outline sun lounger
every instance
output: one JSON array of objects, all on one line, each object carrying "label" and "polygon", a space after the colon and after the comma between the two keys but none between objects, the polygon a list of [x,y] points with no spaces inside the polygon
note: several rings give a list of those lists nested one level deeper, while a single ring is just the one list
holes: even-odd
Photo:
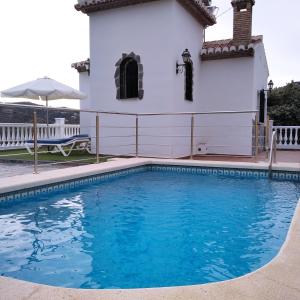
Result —
[{"label": "sun lounger", "polygon": [[[82,134],[80,135],[75,135],[67,138],[55,139],[38,139],[37,142],[37,147],[39,148],[43,146],[50,147],[52,148],[51,153],[55,153],[60,152],[66,157],[69,156],[74,149],[79,150],[85,150],[89,152],[90,154],[90,138],[88,135]],[[34,147],[34,141],[32,140],[28,140],[25,144],[26,148],[29,153],[33,155],[34,154],[32,150],[30,149]],[[68,149],[63,149],[66,148]]]}]

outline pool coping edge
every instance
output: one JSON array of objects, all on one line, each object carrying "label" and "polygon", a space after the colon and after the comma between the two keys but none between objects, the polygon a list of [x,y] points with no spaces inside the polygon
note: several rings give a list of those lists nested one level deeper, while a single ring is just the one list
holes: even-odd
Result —
[{"label": "pool coping edge", "polygon": [[[47,286],[0,276],[0,295],[4,296],[6,300],[15,299],[79,299],[136,300],[145,299],[154,300],[163,299],[170,300],[180,299],[184,300],[191,299],[199,300],[206,299],[263,299],[286,299],[293,300],[300,299],[300,280],[296,281],[300,276],[300,243],[300,198],[299,200],[287,236],[279,252],[268,264],[253,272],[237,278],[226,281],[199,285],[179,287],[126,290],[89,290],[75,289]],[[228,168],[241,168],[267,170],[267,165],[261,165],[246,163],[240,163],[200,162],[181,160],[139,159],[123,160],[100,164],[95,167],[85,169],[81,167],[67,168],[72,170],[66,174],[58,174],[62,171],[47,171],[38,181],[35,174],[28,177],[21,176],[11,177],[21,181],[10,185],[9,189],[14,188],[22,189],[39,185],[56,183],[62,180],[71,180],[93,175],[146,165],[148,164],[194,166]],[[275,166],[277,170],[300,172],[297,168]],[[0,180],[0,193],[4,190]],[[78,170],[73,168],[80,168],[82,172]]]},{"label": "pool coping edge", "polygon": [[[137,158],[127,159],[115,160],[98,164],[79,166],[62,169],[43,172],[39,174],[31,174],[21,175],[0,179],[0,194],[8,193],[30,188],[39,187],[45,185],[54,184],[63,181],[67,181],[114,171],[118,171],[123,169],[130,168],[152,164],[184,166],[203,167],[219,168],[238,169],[261,170],[268,170],[268,165],[265,163],[234,163],[207,161],[202,161],[171,159],[159,159]],[[274,165],[274,171],[300,172],[300,168],[291,166],[290,164]]]}]

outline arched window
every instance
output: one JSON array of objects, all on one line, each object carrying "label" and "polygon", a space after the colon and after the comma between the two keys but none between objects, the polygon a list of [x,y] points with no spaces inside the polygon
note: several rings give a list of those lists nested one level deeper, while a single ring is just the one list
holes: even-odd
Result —
[{"label": "arched window", "polygon": [[185,100],[193,101],[193,63],[191,62],[186,62],[185,65]]},{"label": "arched window", "polygon": [[136,61],[132,58],[128,57],[124,59],[120,65],[120,99],[137,98],[138,98],[138,65]]},{"label": "arched window", "polygon": [[123,53],[122,56],[115,65],[116,67],[115,75],[114,75],[116,87],[116,99],[142,99],[144,95],[143,84],[143,66],[141,62],[140,56],[135,54],[133,51],[129,54]]}]

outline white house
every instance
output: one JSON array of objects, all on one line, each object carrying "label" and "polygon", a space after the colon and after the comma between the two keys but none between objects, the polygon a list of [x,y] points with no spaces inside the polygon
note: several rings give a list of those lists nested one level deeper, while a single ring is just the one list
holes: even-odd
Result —
[{"label": "white house", "polygon": [[[260,118],[263,123],[266,109],[266,101],[262,91],[267,87],[268,69],[262,36],[252,36],[252,11],[255,0],[233,0],[234,18],[233,39],[205,42],[205,29],[215,24],[216,20],[210,0],[79,0],[74,8],[88,15],[90,20],[90,59],[72,65],[80,74],[80,89],[88,95],[88,100],[81,101],[81,108],[102,111],[112,111],[122,113],[162,113],[232,111],[247,111],[261,109]],[[253,151],[253,122],[255,114],[214,114],[194,115],[194,153],[205,150],[212,153],[251,155]],[[190,154],[191,116],[186,115],[139,116],[139,155],[149,156],[182,157]],[[100,124],[100,152],[106,154],[135,154],[135,116],[109,115],[101,115]],[[95,121],[91,114],[81,113],[81,129],[95,137]]]}]

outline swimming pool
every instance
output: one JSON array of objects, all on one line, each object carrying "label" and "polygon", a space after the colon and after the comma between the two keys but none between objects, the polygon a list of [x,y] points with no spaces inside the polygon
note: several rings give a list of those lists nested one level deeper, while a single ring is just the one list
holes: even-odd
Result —
[{"label": "swimming pool", "polygon": [[[153,287],[199,284],[229,279],[248,273],[264,265],[276,255],[284,240],[299,196],[299,181],[267,180],[265,172],[195,168],[149,166],[132,170],[105,175],[48,187],[21,193],[12,201],[4,201],[0,208],[0,271],[2,275],[35,282],[68,287],[95,288],[130,288]],[[286,178],[299,178],[297,174],[284,174]]]}]

